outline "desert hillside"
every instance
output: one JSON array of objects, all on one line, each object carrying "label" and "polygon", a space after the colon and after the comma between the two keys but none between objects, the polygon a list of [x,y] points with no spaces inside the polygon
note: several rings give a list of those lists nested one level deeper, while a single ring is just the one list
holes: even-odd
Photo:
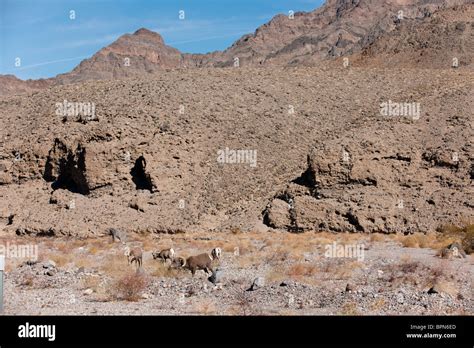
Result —
[{"label": "desert hillside", "polygon": [[[4,127],[0,128],[1,210],[3,227],[15,234],[102,235],[111,225],[134,231],[221,230],[234,228],[263,229],[386,232],[432,231],[442,224],[459,222],[473,217],[472,187],[474,154],[472,144],[473,77],[471,72],[452,69],[429,74],[421,70],[391,70],[343,68],[336,69],[292,68],[248,70],[244,68],[177,71],[163,72],[160,77],[84,83],[80,85],[59,86],[27,96],[10,97],[0,101]],[[64,102],[94,104],[94,116],[60,114]],[[413,114],[383,114],[381,104],[388,103],[414,103]],[[239,162],[229,151],[245,150]],[[228,154],[220,159],[221,150]]]},{"label": "desert hillside", "polygon": [[473,290],[474,210],[474,137],[473,2],[466,0],[328,0],[322,8],[288,17],[280,14],[224,51],[205,54],[184,54],[166,44],[161,35],[144,28],[126,34],[80,63],[75,69],[47,80],[23,81],[11,75],[0,76],[0,246],[8,254],[5,273],[5,314],[163,315],[201,314],[240,315],[472,315],[474,311]]}]

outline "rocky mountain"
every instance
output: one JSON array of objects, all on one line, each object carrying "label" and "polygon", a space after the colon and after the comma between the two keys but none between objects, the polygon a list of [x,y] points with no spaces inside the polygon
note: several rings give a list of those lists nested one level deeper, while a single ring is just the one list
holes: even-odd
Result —
[{"label": "rocky mountain", "polygon": [[[294,20],[280,15],[251,35],[245,36],[226,51],[204,55],[184,55],[164,43],[160,35],[145,29],[123,36],[68,73],[49,80],[23,82],[11,76],[1,77],[3,91],[10,93],[18,89],[35,94],[0,97],[0,229],[13,234],[87,236],[103,235],[110,226],[141,233],[173,233],[182,231],[265,230],[408,233],[433,231],[445,224],[460,224],[474,220],[474,150],[473,146],[474,74],[470,67],[473,58],[472,33],[473,5],[460,0],[331,0],[315,12],[295,14]],[[450,69],[452,56],[459,57],[459,69]],[[338,59],[349,57],[352,68],[344,68]],[[240,69],[228,68],[238,57]]]},{"label": "rocky mountain", "polygon": [[178,50],[166,45],[159,34],[142,28],[131,34],[127,34],[82,62],[71,72],[59,75],[47,82],[17,81],[9,77],[0,77],[3,86],[0,90],[0,95],[31,91],[52,84],[60,85],[89,80],[118,79],[158,73],[166,69],[206,67],[232,67],[238,62],[238,66],[313,66],[342,57],[348,57],[358,66],[394,66],[435,68],[448,67],[454,57],[458,58],[460,67],[470,66],[473,53],[472,16],[474,5],[473,0],[328,0],[322,7],[311,12],[296,12],[294,16],[278,15],[251,34],[244,36],[227,49],[207,54],[181,54]]},{"label": "rocky mountain", "polygon": [[40,90],[49,86],[55,82],[51,79],[29,80],[23,80],[19,79],[13,75],[0,75],[0,96],[4,95],[28,93]]},{"label": "rocky mountain", "polygon": [[464,5],[443,9],[432,13],[425,19],[421,21],[417,19],[407,19],[399,22],[392,31],[387,32],[351,58],[355,66],[404,67],[448,68],[453,66],[463,68],[474,68],[473,60],[474,44],[474,5]]},{"label": "rocky mountain", "polygon": [[183,58],[181,54],[178,50],[166,45],[163,39],[159,34],[143,28],[132,34],[124,35],[110,45],[100,50],[90,58],[83,61],[69,73],[59,75],[56,79],[58,84],[65,84],[88,80],[103,80],[133,77],[156,72],[160,70],[181,67],[183,64]]}]

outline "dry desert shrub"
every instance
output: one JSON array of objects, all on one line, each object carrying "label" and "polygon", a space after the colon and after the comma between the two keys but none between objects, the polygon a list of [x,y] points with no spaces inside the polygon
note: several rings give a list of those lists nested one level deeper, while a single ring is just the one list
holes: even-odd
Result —
[{"label": "dry desert shrub", "polygon": [[451,238],[454,241],[459,241],[464,250],[468,254],[472,254],[474,251],[474,224],[468,222],[464,222],[461,226],[451,225],[445,225],[441,226],[438,230],[440,232],[444,235]]},{"label": "dry desert shrub", "polygon": [[289,259],[290,255],[290,251],[285,250],[280,248],[276,248],[271,250],[267,250],[264,254],[262,259],[264,264],[278,264],[285,261]]},{"label": "dry desert shrub", "polygon": [[74,255],[70,254],[64,254],[57,252],[53,252],[55,253],[50,253],[47,258],[43,258],[46,260],[51,260],[55,262],[57,267],[61,268],[65,266],[70,263],[72,263],[74,259]]},{"label": "dry desert shrub", "polygon": [[388,265],[384,268],[387,275],[386,280],[394,286],[405,285],[410,284],[416,286],[423,286],[421,287],[431,286],[441,280],[447,279],[450,272],[449,265],[444,262],[429,266],[425,265],[419,261],[415,261],[408,260],[398,264]]},{"label": "dry desert shrub", "polygon": [[130,272],[113,283],[111,290],[111,294],[114,299],[129,301],[135,302],[139,300],[141,293],[145,290],[149,283],[148,277],[142,273],[138,272]]},{"label": "dry desert shrub", "polygon": [[420,279],[421,281],[420,275],[427,271],[427,269],[420,261],[414,261],[408,260],[399,264],[387,265],[384,270],[387,275],[386,280],[393,286],[397,286],[403,284],[419,285]]},{"label": "dry desert shrub", "polygon": [[394,235],[394,239],[400,242],[404,247],[411,248],[427,248],[438,249],[452,242],[452,238],[449,238],[449,236],[438,234],[440,233],[425,233],[427,234],[419,233],[415,233],[407,236],[401,235]]},{"label": "dry desert shrub", "polygon": [[377,233],[371,233],[369,238],[370,242],[382,242],[386,240],[387,236],[385,234]]},{"label": "dry desert shrub", "polygon": [[110,243],[110,238],[97,238],[95,239],[91,239],[87,241],[84,243],[87,248],[88,252],[89,253],[93,255],[106,251],[110,250],[111,248],[115,247],[114,243]]},{"label": "dry desert shrub", "polygon": [[101,251],[101,248],[98,247],[94,245],[93,245],[88,248],[88,253],[92,255],[95,255]]},{"label": "dry desert shrub", "polygon": [[318,283],[316,276],[319,271],[316,265],[308,263],[296,263],[286,267],[282,267],[276,266],[266,273],[265,278],[268,283],[280,283],[285,280],[288,280],[289,278],[297,280],[299,282],[310,284],[314,284]]},{"label": "dry desert shrub", "polygon": [[74,248],[74,243],[72,243],[72,241],[67,240],[69,241],[59,241],[56,243],[55,244],[55,249],[64,254],[68,254],[72,252]]},{"label": "dry desert shrub", "polygon": [[236,250],[239,256],[241,256],[253,253],[257,250],[256,249],[252,242],[252,240],[246,238],[239,241],[236,246],[238,248],[234,250]]},{"label": "dry desert shrub", "polygon": [[51,250],[55,248],[57,241],[53,239],[48,238],[41,241],[41,245],[43,249],[47,249]]},{"label": "dry desert shrub", "polygon": [[350,262],[345,262],[345,263],[338,266],[334,271],[334,273],[336,277],[336,279],[346,279],[351,278],[354,271],[362,267],[363,265],[361,262],[357,261],[348,261]]},{"label": "dry desert shrub", "polygon": [[254,309],[250,300],[250,294],[247,292],[237,287],[233,287],[231,291],[233,295],[234,299],[234,311],[236,311],[238,315],[241,315],[245,316],[255,314]]},{"label": "dry desert shrub", "polygon": [[322,266],[321,271],[325,274],[324,278],[326,279],[339,280],[343,280],[351,278],[354,271],[362,267],[362,263],[358,261],[352,260],[334,259],[330,259]]},{"label": "dry desert shrub", "polygon": [[21,278],[18,284],[19,285],[25,287],[32,287],[34,284],[34,276],[30,274],[28,274]]},{"label": "dry desert shrub", "polygon": [[90,268],[94,267],[97,263],[90,257],[87,256],[89,255],[79,255],[74,257],[74,263],[76,267],[81,268],[81,267],[86,268]]},{"label": "dry desert shrub", "polygon": [[186,274],[179,268],[174,268],[169,265],[169,264],[159,261],[155,261],[157,262],[153,262],[151,266],[146,265],[149,270],[151,268],[150,272],[152,276],[156,277],[173,278],[179,278],[184,276]]},{"label": "dry desert shrub", "polygon": [[459,290],[457,286],[452,282],[448,281],[444,279],[438,279],[434,284],[436,287],[436,291],[448,294],[454,298],[456,298],[459,294]]},{"label": "dry desert shrub", "polygon": [[237,245],[235,243],[227,241],[224,241],[220,243],[220,246],[223,252],[234,252]]},{"label": "dry desert shrub", "polygon": [[278,283],[286,279],[287,277],[287,275],[279,268],[274,268],[266,273],[265,278],[268,283]]},{"label": "dry desert shrub", "polygon": [[260,255],[251,254],[246,256],[240,257],[237,258],[237,263],[240,269],[241,268],[251,268],[251,267],[260,265],[261,261]]},{"label": "dry desert shrub", "polygon": [[100,263],[100,271],[105,274],[113,278],[117,278],[123,275],[127,270],[131,269],[131,266],[128,265],[126,257],[122,253],[118,253],[107,255],[104,259],[104,261]]},{"label": "dry desert shrub", "polygon": [[313,264],[297,263],[290,266],[287,272],[288,276],[295,278],[306,277],[310,277],[315,275],[318,271],[316,265]]},{"label": "dry desert shrub", "polygon": [[337,234],[333,233],[325,232],[315,232],[311,234],[311,241],[316,244],[324,245],[329,244],[336,240],[338,238]]}]

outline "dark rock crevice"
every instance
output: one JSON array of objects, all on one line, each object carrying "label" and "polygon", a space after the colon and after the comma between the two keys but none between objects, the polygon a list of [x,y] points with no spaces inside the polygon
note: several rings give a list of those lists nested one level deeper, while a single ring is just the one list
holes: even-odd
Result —
[{"label": "dark rock crevice", "polygon": [[131,170],[130,173],[137,190],[147,190],[153,193],[154,187],[150,174],[146,173],[146,168],[147,164],[145,159],[143,156],[139,156],[135,162],[134,166]]},{"label": "dark rock crevice", "polygon": [[86,155],[86,149],[80,145],[72,152],[65,144],[58,140],[56,140],[53,148],[50,152],[46,163],[43,177],[47,182],[52,182],[51,186],[53,190],[62,189],[66,189],[72,192],[86,195],[90,193],[90,188],[86,176],[86,163],[85,159]]},{"label": "dark rock crevice", "polygon": [[360,223],[356,215],[355,215],[350,211],[343,215],[343,216],[356,230],[358,232],[364,232],[364,228],[363,227]]}]

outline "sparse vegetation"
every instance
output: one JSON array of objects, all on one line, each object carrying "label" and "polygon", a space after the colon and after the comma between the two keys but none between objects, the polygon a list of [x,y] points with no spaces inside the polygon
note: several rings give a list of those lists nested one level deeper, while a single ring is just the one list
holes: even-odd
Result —
[{"label": "sparse vegetation", "polygon": [[416,287],[422,287],[431,286],[441,280],[448,278],[449,270],[449,265],[445,262],[441,261],[436,264],[428,266],[419,261],[411,260],[407,259],[407,260],[395,265],[390,265],[385,268],[387,275],[385,279],[394,287],[405,285],[412,285]]},{"label": "sparse vegetation", "polygon": [[[139,274],[135,272],[135,267],[128,265],[120,243],[109,243],[108,238],[81,241],[72,247],[66,245],[64,240],[55,241],[47,240],[48,248],[41,245],[42,261],[53,260],[58,264],[52,276],[47,276],[41,264],[28,278],[29,268],[24,269],[23,278],[17,278],[14,284],[26,293],[31,289],[56,289],[64,286],[62,269],[69,270],[84,267],[78,274],[80,281],[73,286],[77,296],[83,296],[83,301],[97,304],[120,300],[122,306],[133,306],[133,302],[140,302],[137,306],[146,306],[153,302],[153,308],[161,313],[178,310],[201,315],[212,315],[220,313],[238,315],[277,314],[299,314],[312,313],[332,302],[328,296],[327,284],[331,284],[331,291],[337,291],[347,297],[334,313],[349,315],[391,313],[393,306],[393,297],[385,294],[401,289],[421,291],[435,286],[437,291],[448,294],[457,301],[465,301],[466,289],[459,286],[460,280],[450,271],[451,261],[434,258],[428,263],[419,257],[427,252],[399,248],[401,254],[394,260],[392,255],[389,262],[372,269],[368,263],[349,258],[324,258],[325,245],[335,241],[342,245],[369,242],[380,239],[364,235],[322,233],[292,234],[275,233],[271,235],[251,232],[240,234],[230,233],[211,237],[205,232],[152,238],[136,235],[129,236],[132,244],[147,245],[144,265]],[[169,264],[151,258],[151,251],[169,246],[176,248],[179,256],[187,256],[219,246],[223,251],[224,279],[231,280],[220,289],[214,289],[203,272],[198,272],[190,285],[184,285],[183,280],[189,281],[189,274]],[[419,248],[453,239],[440,233],[426,235],[417,234],[405,240],[416,240]],[[369,291],[377,291],[378,297],[366,296],[363,305],[353,299],[354,294],[367,291],[366,287],[374,283],[374,275],[379,286]],[[254,269],[265,279],[263,288],[246,292],[255,276]],[[176,305],[180,291],[186,298],[189,305],[184,309]],[[260,312],[260,304],[254,303],[256,298],[269,302],[269,307]],[[217,307],[216,297],[229,299],[225,307]],[[289,290],[295,295],[293,304],[289,304],[286,295]],[[400,236],[386,235],[385,240],[403,240]],[[244,253],[234,253],[235,246],[243,245]],[[89,251],[91,247],[98,249],[93,255]],[[147,298],[161,299],[156,301],[143,301]],[[344,291],[349,283],[352,289]],[[460,309],[451,308],[454,314]],[[203,283],[209,287],[203,290]],[[175,298],[169,300],[174,292]],[[431,299],[439,297],[430,295]],[[238,274],[240,278],[233,278]]]},{"label": "sparse vegetation", "polygon": [[124,276],[114,283],[111,292],[112,296],[116,299],[130,301],[138,301],[143,291],[145,290],[149,283],[149,280],[147,276],[139,272],[130,272]]},{"label": "sparse vegetation", "polygon": [[459,241],[462,246],[464,250],[467,254],[472,254],[474,251],[474,224],[465,222],[461,226],[451,225],[444,225],[439,228],[438,231],[454,240]]},{"label": "sparse vegetation", "polygon": [[168,264],[161,262],[152,262],[154,263],[150,266],[151,270],[151,275],[155,277],[176,278],[182,277],[185,273],[180,270],[182,269],[177,268],[173,268]]},{"label": "sparse vegetation", "polygon": [[34,279],[33,275],[26,275],[19,283],[20,286],[27,287],[32,287],[34,283]]},{"label": "sparse vegetation", "polygon": [[434,232],[430,233],[415,233],[407,236],[399,234],[396,234],[390,237],[401,243],[404,247],[411,248],[425,248],[438,249],[444,247],[453,241],[453,236],[444,235],[437,233]]},{"label": "sparse vegetation", "polygon": [[315,275],[318,271],[316,265],[312,264],[309,264],[297,263],[289,267],[288,274],[291,277],[297,278],[304,277],[310,277]]},{"label": "sparse vegetation", "polygon": [[379,298],[374,300],[371,306],[371,310],[377,312],[381,311],[386,305],[386,300],[382,298]]}]

